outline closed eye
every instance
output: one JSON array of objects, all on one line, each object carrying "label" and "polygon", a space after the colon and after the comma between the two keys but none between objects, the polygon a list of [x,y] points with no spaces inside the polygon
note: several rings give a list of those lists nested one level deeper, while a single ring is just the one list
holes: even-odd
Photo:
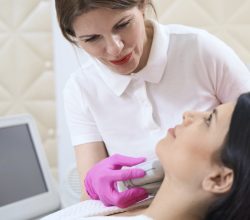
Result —
[{"label": "closed eye", "polygon": [[209,126],[212,120],[213,114],[215,112],[212,112],[208,117],[204,118],[204,120],[207,126]]},{"label": "closed eye", "polygon": [[116,26],[115,29],[120,29],[124,28],[129,25],[130,21],[129,19],[128,21],[127,21]]},{"label": "closed eye", "polygon": [[218,111],[215,107],[215,110],[214,108],[211,114],[210,113],[208,117],[204,118],[204,120],[208,127],[210,125],[212,120],[213,120],[213,115],[215,115],[215,121],[219,120],[218,119]]},{"label": "closed eye", "polygon": [[95,41],[101,37],[98,35],[94,35],[91,37],[83,40],[86,42],[91,42]]}]

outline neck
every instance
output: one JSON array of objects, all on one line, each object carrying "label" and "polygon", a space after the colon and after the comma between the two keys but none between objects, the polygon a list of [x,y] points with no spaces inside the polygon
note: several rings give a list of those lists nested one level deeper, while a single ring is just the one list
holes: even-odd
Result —
[{"label": "neck", "polygon": [[202,220],[208,207],[208,202],[203,202],[209,200],[203,198],[199,195],[199,192],[195,193],[187,190],[182,190],[182,187],[177,187],[176,185],[169,183],[164,179],[164,180],[152,203],[149,207],[144,213],[155,220],[184,220],[182,219],[189,220]]}]

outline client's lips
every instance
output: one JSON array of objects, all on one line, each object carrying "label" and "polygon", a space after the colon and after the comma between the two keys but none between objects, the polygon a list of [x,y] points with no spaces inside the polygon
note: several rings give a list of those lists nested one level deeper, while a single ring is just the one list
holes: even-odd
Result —
[{"label": "client's lips", "polygon": [[170,132],[170,136],[171,135],[175,138],[176,137],[175,132],[175,128],[169,128],[168,131],[169,134]]},{"label": "client's lips", "polygon": [[110,61],[112,63],[116,65],[121,65],[127,63],[130,59],[132,55],[132,52],[130,53],[118,60],[114,60]]}]

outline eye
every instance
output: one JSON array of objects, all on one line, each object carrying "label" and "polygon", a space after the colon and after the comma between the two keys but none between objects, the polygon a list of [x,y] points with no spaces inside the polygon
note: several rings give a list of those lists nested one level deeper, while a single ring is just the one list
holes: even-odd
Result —
[{"label": "eye", "polygon": [[93,42],[99,39],[101,37],[97,35],[94,35],[94,36],[87,39],[84,39],[84,42]]},{"label": "eye", "polygon": [[121,29],[126,27],[126,25],[127,27],[130,22],[130,20],[129,20],[116,26],[116,29]]},{"label": "eye", "polygon": [[209,116],[204,119],[205,123],[209,126],[211,122],[213,114],[212,112]]}]

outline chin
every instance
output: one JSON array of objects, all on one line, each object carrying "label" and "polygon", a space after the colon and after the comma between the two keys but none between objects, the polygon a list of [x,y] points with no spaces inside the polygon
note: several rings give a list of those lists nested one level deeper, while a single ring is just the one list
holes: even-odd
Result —
[{"label": "chin", "polygon": [[119,74],[124,75],[129,75],[134,72],[134,71],[136,68],[136,66],[133,67],[129,66],[124,66],[126,65],[118,67],[110,66],[110,69]]}]

